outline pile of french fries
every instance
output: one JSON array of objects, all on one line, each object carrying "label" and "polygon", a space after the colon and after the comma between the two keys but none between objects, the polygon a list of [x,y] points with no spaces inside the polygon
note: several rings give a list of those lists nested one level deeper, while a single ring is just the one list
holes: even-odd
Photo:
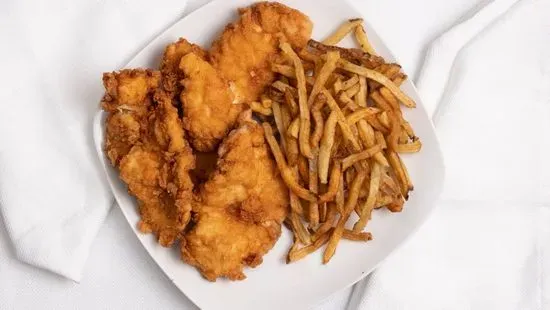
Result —
[{"label": "pile of french fries", "polygon": [[[280,47],[286,60],[272,64],[272,70],[280,76],[272,85],[260,102],[251,103],[251,107],[263,121],[265,136],[284,181],[289,188],[291,209],[285,222],[293,231],[295,237],[286,262],[297,261],[327,244],[323,256],[323,263],[328,263],[334,254],[340,239],[367,241],[372,239],[371,234],[363,231],[371,217],[373,210],[384,207],[393,212],[400,212],[413,186],[406,168],[398,153],[412,153],[420,151],[421,143],[408,122],[402,117],[401,104],[412,109],[416,103],[400,90],[399,86],[406,78],[398,64],[388,63],[376,54],[368,40],[360,19],[354,19],[346,22],[322,43],[310,40],[307,48],[296,52],[286,43],[281,43]],[[361,49],[347,49],[334,46],[352,31]],[[351,229],[345,227],[353,212],[359,217]]]}]

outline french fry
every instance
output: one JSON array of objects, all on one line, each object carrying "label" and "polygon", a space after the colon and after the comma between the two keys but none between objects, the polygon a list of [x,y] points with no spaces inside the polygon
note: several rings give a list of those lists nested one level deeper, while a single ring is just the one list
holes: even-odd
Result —
[{"label": "french fry", "polygon": [[360,120],[365,119],[366,117],[374,115],[379,113],[381,110],[377,108],[371,107],[363,107],[346,116],[346,120],[348,124],[348,125],[352,126]]},{"label": "french fry", "polygon": [[391,105],[382,97],[378,91],[371,93],[371,98],[372,98],[374,103],[380,108],[385,111],[391,111],[393,110]]},{"label": "french fry", "polygon": [[344,212],[345,201],[344,184],[344,175],[341,173],[339,177],[340,178],[339,182],[338,191],[335,197],[335,204],[337,211],[341,214],[345,213]]},{"label": "french fry", "polygon": [[285,89],[284,94],[285,102],[287,105],[289,109],[292,116],[294,117],[298,115],[299,114],[299,110],[298,106],[290,89]]},{"label": "french fry", "polygon": [[271,108],[267,108],[258,102],[257,102],[254,101],[249,104],[251,109],[255,112],[263,115],[268,116],[272,115],[272,111]]},{"label": "french fry", "polygon": [[376,201],[375,206],[374,208],[377,209],[385,206],[393,202],[394,201],[394,197],[388,195],[384,195],[381,193],[379,193],[379,196]]},{"label": "french fry", "polygon": [[262,125],[264,129],[265,138],[269,145],[278,167],[280,172],[283,180],[288,187],[299,197],[305,200],[310,201],[316,201],[317,199],[316,195],[299,185],[297,181],[294,177],[291,169],[287,165],[286,161],[274,136],[272,130],[271,126],[267,123],[263,123]]},{"label": "french fry", "polygon": [[289,91],[292,95],[293,97],[297,97],[297,95],[298,93],[296,88],[288,84],[283,82],[282,80],[278,80],[271,84],[272,87],[277,90],[283,93],[286,91]]},{"label": "french fry", "polygon": [[300,249],[295,249],[294,251],[290,251],[287,258],[287,263],[289,263],[297,261],[316,251],[328,241],[330,236],[330,232],[327,232],[320,237],[312,244],[304,247]]},{"label": "french fry", "polygon": [[409,97],[400,90],[392,81],[382,74],[373,70],[362,67],[354,64],[341,58],[338,61],[338,66],[343,69],[350,72],[360,75],[364,76],[368,79],[374,80],[389,89],[394,96],[407,107],[412,108],[416,107],[416,103]]},{"label": "french fry", "polygon": [[420,140],[416,140],[411,143],[403,144],[397,144],[395,151],[399,153],[415,153],[420,151],[422,146]]},{"label": "french fry", "polygon": [[352,86],[345,90],[346,95],[350,98],[354,97],[359,92],[360,88],[360,87],[359,83],[356,83],[356,84]]},{"label": "french fry", "polygon": [[338,59],[340,58],[339,52],[335,51],[331,51],[326,54],[326,61],[323,65],[321,69],[319,70],[319,74],[317,75],[310,94],[308,100],[308,106],[312,106],[319,93],[326,83],[329,77],[336,67]]},{"label": "french fry", "polygon": [[351,230],[346,229],[343,231],[342,238],[344,239],[354,241],[364,241],[364,242],[372,240],[372,234],[369,232],[358,232]]},{"label": "french fry", "polygon": [[313,105],[311,109],[311,114],[314,120],[314,130],[311,136],[310,141],[311,147],[315,149],[319,148],[319,143],[323,135],[324,127],[324,122],[323,115],[321,110],[326,102],[323,95],[319,95],[318,98]]},{"label": "french fry", "polygon": [[350,19],[340,26],[336,31],[323,41],[323,44],[332,45],[334,45],[341,41],[342,39],[356,27],[362,23],[364,21],[361,19]]},{"label": "french fry", "polygon": [[398,183],[401,190],[401,194],[406,198],[408,195],[408,184],[405,172],[404,171],[398,156],[394,151],[388,150],[386,156],[397,178]]},{"label": "french fry", "polygon": [[356,102],[359,106],[364,107],[368,106],[367,105],[368,85],[366,81],[366,77],[360,75],[359,80],[359,91],[356,95]]},{"label": "french fry", "polygon": [[293,211],[291,211],[289,216],[290,218],[291,224],[294,230],[295,234],[297,238],[302,244],[307,245],[311,244],[311,237],[309,233],[305,227],[304,226],[298,214]]},{"label": "french fry", "polygon": [[355,27],[354,31],[355,37],[360,46],[363,51],[372,55],[376,55],[376,54],[372,46],[369,41],[365,31],[363,27],[364,26],[360,24]]},{"label": "french fry", "polygon": [[383,126],[387,128],[390,128],[390,123],[387,111],[384,111],[379,114],[378,115],[378,119]]},{"label": "french fry", "polygon": [[[360,63],[364,67],[370,69],[374,69],[381,65],[385,63],[383,58],[378,56],[366,53],[360,49],[352,48],[351,49],[347,48],[338,47],[338,46],[327,45],[317,41],[310,39],[308,42],[308,47],[312,48],[313,50],[312,54],[319,58],[322,58],[321,53],[325,53],[331,50],[336,50],[340,52],[342,58],[343,58],[354,63]],[[310,57],[309,55],[306,57]]]},{"label": "french fry", "polygon": [[279,46],[282,50],[292,61],[295,67],[298,90],[298,100],[300,119],[300,124],[299,145],[301,153],[306,157],[310,159],[314,157],[309,143],[310,129],[310,114],[307,102],[307,93],[304,69],[300,59],[288,43],[284,42]]},{"label": "french fry", "polygon": [[[318,194],[318,174],[317,157],[312,157],[314,158],[308,160],[309,174],[309,189],[311,193]],[[316,227],[319,223],[319,206],[317,201],[311,201],[309,204],[309,223],[310,227]]]},{"label": "french fry", "polygon": [[300,127],[300,118],[298,117],[296,117],[290,124],[286,132],[289,137],[294,137],[292,138],[298,139]]},{"label": "french fry", "polygon": [[299,155],[299,150],[298,141],[296,138],[292,137],[288,137],[287,142],[287,148],[286,152],[287,158],[289,165],[293,166],[297,164],[298,159]]},{"label": "french fry", "polygon": [[334,223],[334,221],[336,217],[337,212],[336,207],[333,203],[328,203],[327,217],[324,223],[320,225],[311,238],[315,241],[327,232],[330,231]]},{"label": "french fry", "polygon": [[343,164],[342,170],[344,171],[359,161],[367,159],[382,151],[382,145],[378,144],[377,144],[361,152],[352,154],[342,160],[342,166]]},{"label": "french fry", "polygon": [[308,160],[309,159],[305,158],[301,153],[298,158],[298,168],[300,180],[303,182],[304,186],[309,187],[309,169]]},{"label": "french fry", "polygon": [[320,203],[319,206],[319,221],[320,223],[324,223],[326,221],[327,211],[327,203]]},{"label": "french fry", "polygon": [[359,220],[354,224],[353,231],[359,232],[363,230],[371,216],[372,211],[374,208],[378,194],[380,183],[381,173],[381,166],[376,163],[372,166],[371,172],[369,190],[369,194],[367,199],[364,205],[362,206]]},{"label": "french fry", "polygon": [[360,150],[360,146],[358,142],[354,137],[352,132],[349,126],[346,121],[345,116],[332,96],[327,89],[323,89],[321,92],[327,99],[327,103],[332,111],[336,111],[336,115],[338,119],[338,123],[341,129],[345,139],[351,144],[354,150]]},{"label": "french fry", "polygon": [[338,160],[334,161],[333,166],[331,172],[329,185],[327,191],[319,197],[319,202],[326,202],[331,201],[335,197],[337,193],[339,188],[340,176],[342,173],[342,166],[341,161]]},{"label": "french fry", "polygon": [[342,83],[342,90],[347,90],[353,86],[355,86],[359,81],[359,79],[357,75],[353,75],[352,77],[347,80],[343,82]]},{"label": "french fry", "polygon": [[[275,102],[273,102],[271,107],[273,114],[275,122],[275,124],[280,135],[281,142],[283,151],[287,154],[287,141],[285,132],[285,128],[283,122],[281,109],[279,103]],[[288,161],[288,156],[287,159]]]},{"label": "french fry", "polygon": [[330,237],[329,242],[325,250],[323,257],[323,262],[324,264],[328,263],[334,254],[336,250],[337,245],[341,238],[343,233],[345,223],[347,222],[351,213],[354,209],[357,203],[360,189],[365,179],[366,175],[365,171],[359,171],[352,182],[349,194],[348,199],[345,204],[343,213],[340,217],[335,228]]},{"label": "french fry", "polygon": [[336,80],[333,84],[333,91],[336,95],[337,94],[341,91],[343,87],[342,84],[342,80],[340,79],[336,79]]},{"label": "french fry", "polygon": [[387,148],[387,144],[385,139],[382,133],[383,132],[377,131],[376,130],[374,134],[375,136],[376,143],[381,145],[383,149],[385,149]]},{"label": "french fry", "polygon": [[332,111],[324,125],[324,129],[323,136],[321,140],[321,144],[319,150],[319,159],[318,163],[319,167],[318,169],[319,173],[319,177],[322,184],[326,184],[328,180],[328,174],[329,164],[331,153],[332,148],[334,144],[335,129],[337,122],[337,115],[335,111]]}]

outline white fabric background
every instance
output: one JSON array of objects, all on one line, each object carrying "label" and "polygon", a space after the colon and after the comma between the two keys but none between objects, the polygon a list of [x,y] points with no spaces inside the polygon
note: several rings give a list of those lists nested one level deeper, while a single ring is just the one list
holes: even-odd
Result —
[{"label": "white fabric background", "polygon": [[[369,278],[366,297],[355,301],[364,309],[549,309],[550,294],[545,282],[549,281],[550,212],[548,208],[550,189],[549,167],[545,159],[550,143],[542,134],[550,129],[549,81],[548,44],[536,49],[506,48],[510,46],[535,46],[532,41],[550,38],[550,34],[528,20],[550,20],[548,1],[524,0],[503,22],[493,25],[478,37],[459,55],[452,78],[461,81],[456,85],[476,89],[476,97],[471,97],[460,88],[448,90],[444,109],[438,121],[438,130],[447,161],[463,165],[448,165],[445,191],[439,208],[412,240],[391,257]],[[26,265],[16,259],[5,229],[0,227],[0,309],[116,309],[123,308],[150,309],[195,308],[169,281],[141,247],[118,209],[114,207],[95,240],[80,285],[61,277]],[[428,44],[461,19],[488,2],[475,0],[362,1],[353,0],[358,9],[378,31],[407,71],[415,78]],[[97,75],[97,83],[87,90],[77,79],[67,86],[100,93],[99,73],[122,64],[157,33],[183,15],[176,0],[160,4],[135,3],[129,11],[114,10],[110,18],[141,26],[120,30],[116,40],[127,40],[122,50],[110,50],[108,39],[83,38],[90,46],[90,53],[77,61],[79,76],[87,79]],[[343,309],[348,304],[349,289],[328,299],[318,309]],[[100,68],[86,68],[86,60],[95,53],[112,53],[112,62]],[[486,83],[501,92],[483,93],[484,83],[469,83],[461,77],[484,74]],[[529,78],[523,83],[499,69],[504,65],[510,66],[510,72],[524,73]],[[166,17],[165,25],[147,25],[146,20],[151,13]],[[526,87],[525,83],[537,83],[538,92],[521,93],[517,90]],[[56,63],[44,68],[24,68],[45,74],[55,71]],[[189,1],[186,13],[198,7],[207,0]],[[86,32],[86,27],[75,18],[75,33]],[[504,53],[511,62],[496,61],[495,53]],[[100,7],[96,1],[80,0],[83,9],[90,4]],[[35,21],[41,26],[56,17],[53,13],[48,18]],[[1,76],[3,86],[13,76]],[[467,54],[484,55],[471,61]],[[55,7],[47,6],[39,9],[54,11]],[[483,127],[482,131],[464,130]],[[495,76],[486,72],[500,72]],[[115,30],[107,27],[106,33]]]}]

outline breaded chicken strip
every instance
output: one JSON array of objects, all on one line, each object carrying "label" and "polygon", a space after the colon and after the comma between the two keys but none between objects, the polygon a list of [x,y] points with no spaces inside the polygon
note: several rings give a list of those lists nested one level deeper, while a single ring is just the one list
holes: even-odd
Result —
[{"label": "breaded chicken strip", "polygon": [[160,72],[149,70],[136,69],[134,70],[123,70],[119,72],[104,73],[103,78],[103,83],[106,91],[101,103],[102,107],[105,111],[109,112],[106,123],[106,152],[109,159],[114,166],[118,164],[121,158],[129,152],[132,146],[139,142],[141,136],[140,129],[146,124],[149,111],[153,102],[152,98],[155,91],[160,83]]},{"label": "breaded chicken strip", "polygon": [[183,72],[178,68],[182,57],[192,52],[202,59],[207,59],[207,52],[197,45],[189,42],[185,38],[180,38],[179,40],[167,46],[164,51],[160,66],[160,70],[163,78],[162,83],[163,89],[172,97],[177,97],[182,89],[180,81],[184,78]]},{"label": "breaded chicken strip", "polygon": [[233,127],[238,115],[242,110],[242,105],[232,103],[232,96],[227,83],[209,63],[194,53],[190,53],[181,58],[180,67],[186,78],[181,82],[185,89],[181,93],[180,98],[183,108],[183,125],[189,135],[190,141],[196,150],[203,152],[213,151],[219,143]]},{"label": "breaded chicken strip", "polygon": [[299,11],[288,7],[282,4],[273,2],[261,2],[239,10],[240,19],[236,22],[227,26],[221,35],[213,44],[210,50],[210,59],[212,64],[219,72],[229,82],[237,103],[245,103],[257,100],[265,87],[274,80],[274,74],[271,69],[271,65],[279,53],[279,44],[281,40],[289,42],[294,48],[301,48],[305,46],[310,38],[312,30],[312,23],[308,17]]},{"label": "breaded chicken strip", "polygon": [[123,70],[118,73],[108,73],[104,75],[106,94],[101,105],[108,113],[106,128],[107,132],[105,145],[106,151],[113,165],[119,168],[121,178],[128,186],[129,192],[138,199],[141,218],[139,225],[141,231],[154,233],[162,245],[168,246],[181,237],[182,233],[190,218],[193,185],[189,173],[194,167],[194,158],[192,151],[185,138],[181,121],[178,116],[177,108],[172,105],[170,96],[158,88],[160,84],[159,72],[144,70]]},{"label": "breaded chicken strip", "polygon": [[194,226],[185,236],[185,241],[182,247],[182,257],[185,262],[197,267],[203,276],[213,282],[219,277],[226,277],[233,280],[240,280],[245,278],[243,271],[244,266],[254,267],[262,263],[262,258],[273,246],[280,235],[282,222],[286,215],[288,207],[288,197],[286,188],[264,140],[262,127],[252,120],[250,111],[246,111],[237,129],[233,130],[219,148],[219,158],[216,170],[200,189],[194,209]]}]

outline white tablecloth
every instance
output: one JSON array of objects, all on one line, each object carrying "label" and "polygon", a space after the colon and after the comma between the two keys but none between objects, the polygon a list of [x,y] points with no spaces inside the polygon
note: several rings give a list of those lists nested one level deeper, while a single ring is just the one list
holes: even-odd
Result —
[{"label": "white tablecloth", "polygon": [[[394,309],[402,308],[401,299],[416,295],[426,295],[426,304],[411,304],[410,309],[488,309],[483,306],[499,304],[485,300],[463,300],[461,293],[483,289],[490,281],[479,280],[474,274],[457,269],[455,277],[471,281],[471,286],[457,287],[450,281],[438,277],[439,260],[433,262],[434,268],[428,275],[420,268],[417,281],[409,284],[410,289],[392,292],[391,287],[397,281],[403,268],[416,268],[402,259],[416,252],[433,250],[433,245],[442,240],[453,240],[459,236],[471,239],[477,250],[469,259],[478,263],[480,279],[502,279],[502,289],[519,288],[516,304],[504,304],[498,309],[545,309],[550,303],[550,293],[539,290],[544,287],[543,283],[532,283],[532,279],[550,279],[536,274],[549,271],[550,264],[542,258],[549,256],[550,248],[543,246],[550,244],[550,210],[547,203],[550,191],[543,179],[530,180],[518,179],[516,183],[492,187],[494,192],[477,192],[481,188],[487,188],[482,179],[472,176],[472,182],[452,184],[444,194],[446,200],[409,243],[382,265],[383,274],[373,274],[371,281],[376,281],[378,291],[367,291],[376,296],[373,308]],[[24,264],[16,260],[5,230],[0,220],[0,309],[192,309],[196,308],[164,275],[138,242],[118,209],[113,208],[93,245],[81,283],[77,284],[59,276]],[[371,0],[353,0],[355,4],[399,58],[406,71],[414,78],[422,62],[424,52],[430,42],[454,24],[457,20],[487,0],[457,0],[447,1],[425,0],[412,1],[400,0],[383,1]],[[528,257],[515,263],[511,278],[504,274],[483,274],[494,269],[482,267],[498,264],[498,261],[484,261],[483,253],[507,255],[505,244],[510,244],[509,251],[521,251],[523,246],[540,246],[535,257]],[[342,309],[347,306],[351,288],[333,296],[317,308],[321,309]],[[529,122],[523,119],[523,123],[513,122],[496,131],[509,138],[512,144],[497,151],[505,153],[507,147],[514,147],[514,139],[522,139],[514,126]],[[538,178],[544,175],[535,172],[546,167],[530,167],[527,158],[519,158],[521,166],[511,157],[508,172],[521,174],[520,170],[531,169]],[[448,294],[429,295],[424,289],[423,281],[439,281]],[[461,125],[452,123],[440,129],[448,136],[459,139],[460,135],[444,132]],[[188,3],[187,12],[191,11],[209,0],[195,0]],[[474,202],[457,201],[458,194],[464,189]],[[467,163],[491,162],[489,157],[463,159]],[[465,258],[457,253],[449,252],[449,261]],[[487,204],[483,200],[500,198],[503,203]],[[452,167],[449,172],[455,175],[461,174],[460,167]],[[475,156],[472,152],[461,153],[458,148],[456,156]],[[488,165],[488,173],[493,173],[500,168]],[[487,221],[491,221],[491,229],[483,230]],[[394,22],[390,23],[383,21],[391,16]],[[539,110],[532,113],[546,113],[550,110]],[[515,227],[522,227],[522,232],[514,232]],[[520,55],[512,61],[522,61]],[[498,293],[487,298],[499,298]],[[509,226],[509,234],[502,233]],[[474,121],[483,122],[479,116]],[[449,141],[442,141],[449,148]],[[525,202],[527,196],[534,199]],[[425,259],[431,259],[428,251]],[[499,195],[508,190],[508,195]]]}]

